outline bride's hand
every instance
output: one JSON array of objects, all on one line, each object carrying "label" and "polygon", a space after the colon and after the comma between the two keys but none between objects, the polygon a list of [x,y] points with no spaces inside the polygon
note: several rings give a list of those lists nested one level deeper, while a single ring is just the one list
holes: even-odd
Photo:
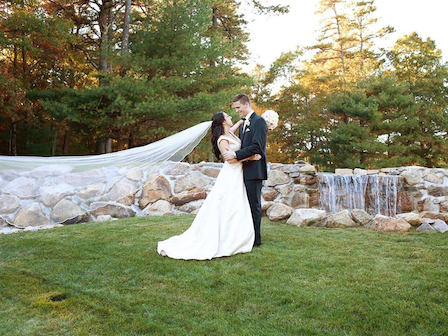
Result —
[{"label": "bride's hand", "polygon": [[261,159],[263,157],[259,154],[255,154],[250,157],[249,158],[250,161],[257,161]]},{"label": "bride's hand", "polygon": [[242,120],[240,120],[234,124],[230,129],[230,132],[235,133],[236,133],[237,130],[239,130],[239,128],[244,121]]}]

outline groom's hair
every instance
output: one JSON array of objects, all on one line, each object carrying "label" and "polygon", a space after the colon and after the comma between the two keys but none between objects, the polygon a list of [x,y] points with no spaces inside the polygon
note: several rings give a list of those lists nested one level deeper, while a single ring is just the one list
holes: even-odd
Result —
[{"label": "groom's hair", "polygon": [[235,96],[232,101],[232,104],[238,102],[242,103],[243,104],[248,103],[250,105],[251,102],[249,97],[245,94],[240,94],[236,96]]}]

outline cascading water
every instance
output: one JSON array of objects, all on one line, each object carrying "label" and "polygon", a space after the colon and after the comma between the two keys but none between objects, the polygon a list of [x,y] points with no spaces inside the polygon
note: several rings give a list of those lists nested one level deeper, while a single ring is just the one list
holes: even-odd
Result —
[{"label": "cascading water", "polygon": [[328,212],[333,213],[346,209],[352,210],[355,209],[361,209],[371,214],[382,214],[388,216],[393,216],[400,212],[401,203],[399,198],[398,191],[402,185],[402,179],[398,176],[393,176],[387,175],[383,176],[375,175],[337,175],[329,173],[318,173],[317,177],[319,189],[320,203],[321,207]]}]

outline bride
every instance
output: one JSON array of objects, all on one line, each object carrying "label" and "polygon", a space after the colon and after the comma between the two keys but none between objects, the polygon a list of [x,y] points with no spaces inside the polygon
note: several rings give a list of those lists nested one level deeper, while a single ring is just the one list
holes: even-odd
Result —
[{"label": "bride", "polygon": [[[157,250],[159,254],[172,258],[187,260],[191,259],[204,260],[242,253],[251,252],[254,241],[254,230],[252,217],[243,179],[242,163],[235,160],[225,161],[212,189],[203,204],[190,227],[180,235],[172,237],[164,241],[158,242]],[[213,116],[211,128],[212,132],[211,139],[215,156],[220,159],[222,153],[230,150],[235,151],[240,149],[241,141],[234,133],[243,121],[242,120],[233,125],[231,117],[222,111]],[[248,159],[257,160],[262,157],[257,154]]]}]

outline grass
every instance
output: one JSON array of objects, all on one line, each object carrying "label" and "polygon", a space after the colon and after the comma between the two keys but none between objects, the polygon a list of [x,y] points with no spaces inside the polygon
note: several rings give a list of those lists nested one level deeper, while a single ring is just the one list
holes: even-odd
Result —
[{"label": "grass", "polygon": [[56,229],[0,236],[0,335],[246,335],[446,335],[448,331],[448,235],[419,233],[395,234],[356,229],[296,228],[264,219],[262,224],[264,244],[251,253],[205,261],[180,261],[161,257],[156,252],[156,242],[182,232],[190,225],[193,216],[135,218],[105,223],[79,224]]}]

